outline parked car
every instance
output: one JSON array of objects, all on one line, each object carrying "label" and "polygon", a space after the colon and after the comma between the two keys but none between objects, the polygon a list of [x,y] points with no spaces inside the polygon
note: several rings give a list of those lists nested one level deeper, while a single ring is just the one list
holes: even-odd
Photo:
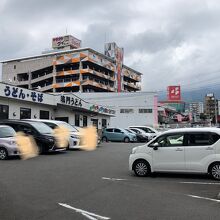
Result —
[{"label": "parked car", "polygon": [[69,145],[68,143],[67,149],[78,149],[79,147],[80,137],[78,133],[80,131],[77,128],[67,123],[67,122],[55,120],[51,120],[35,119],[29,119],[32,121],[39,121],[49,126],[50,128],[55,129],[56,127],[63,126],[67,128],[70,132]]},{"label": "parked car", "polygon": [[134,171],[137,176],[144,176],[148,175],[152,172],[167,172],[202,173],[209,173],[214,179],[220,180],[220,129],[216,128],[184,128],[180,129],[173,129],[165,132],[160,135],[153,140],[148,143],[144,145],[133,148],[129,158],[129,169]]},{"label": "parked car", "polygon": [[159,132],[155,129],[151,127],[147,126],[129,126],[129,128],[135,128],[143,130],[144,132],[150,134],[151,139],[152,139],[160,134],[160,132]]},{"label": "parked car", "polygon": [[128,128],[133,128],[142,130],[143,131],[147,134],[149,135],[149,140],[150,140],[154,138],[160,134],[162,133],[153,128],[148,126],[131,126]]},{"label": "parked car", "polygon": [[56,146],[56,142],[54,137],[53,134],[53,130],[48,126],[41,122],[34,121],[20,120],[3,120],[0,124],[2,124],[7,125],[11,127],[17,132],[22,131],[20,132],[24,132],[27,135],[32,135],[35,140],[38,147],[40,153],[44,153],[54,151],[62,151],[66,149],[67,148],[60,148]]},{"label": "parked car", "polygon": [[140,132],[136,132],[131,129],[124,129],[131,133],[135,134],[136,136],[137,142],[147,142],[149,139],[147,135],[143,134]]},{"label": "parked car", "polygon": [[137,128],[128,128],[137,134],[142,135],[144,137],[146,138],[144,139],[148,139],[144,142],[152,140],[155,136],[150,133],[146,133],[144,130]]},{"label": "parked car", "polygon": [[15,135],[16,133],[14,129],[8,126],[4,125],[0,125],[0,160],[5,160],[10,156],[15,156],[19,155],[19,151],[18,151],[15,139]]},{"label": "parked car", "polygon": [[105,128],[104,130],[103,128],[102,136],[102,140],[103,142],[112,141],[122,141],[126,143],[130,142],[134,142],[137,141],[136,135],[129,132],[124,129],[120,128]]},{"label": "parked car", "polygon": [[[97,128],[97,145],[101,144],[102,140],[101,138],[102,130],[100,129],[98,130]],[[71,124],[71,126],[72,126],[76,129],[77,129],[80,134],[80,129],[85,128],[87,127],[83,127],[75,126]]]}]

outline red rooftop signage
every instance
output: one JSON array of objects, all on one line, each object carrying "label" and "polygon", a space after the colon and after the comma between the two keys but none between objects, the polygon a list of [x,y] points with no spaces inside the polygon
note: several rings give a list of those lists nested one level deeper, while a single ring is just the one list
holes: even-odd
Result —
[{"label": "red rooftop signage", "polygon": [[167,89],[167,97],[168,101],[181,101],[181,91],[180,86],[168,86]]}]

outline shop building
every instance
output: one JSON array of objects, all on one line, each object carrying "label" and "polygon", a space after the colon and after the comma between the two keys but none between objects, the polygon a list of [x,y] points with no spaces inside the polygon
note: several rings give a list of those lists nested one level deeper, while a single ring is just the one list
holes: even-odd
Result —
[{"label": "shop building", "polygon": [[66,94],[48,94],[22,88],[7,84],[0,83],[0,120],[5,119],[53,119],[65,121],[73,125],[79,126],[81,127],[85,126],[94,125],[99,129],[109,126],[111,117],[115,116],[115,110],[110,108],[105,107],[99,104],[99,105],[86,101],[79,97],[75,95],[70,93]]},{"label": "shop building", "polygon": [[111,117],[110,126],[114,126],[119,127],[126,128],[133,125],[146,125],[156,127],[158,126],[158,108],[157,93],[153,92],[134,92],[132,93],[77,93],[77,97],[78,96],[87,101],[93,103],[100,104],[109,108],[114,109],[115,113],[115,117]]}]

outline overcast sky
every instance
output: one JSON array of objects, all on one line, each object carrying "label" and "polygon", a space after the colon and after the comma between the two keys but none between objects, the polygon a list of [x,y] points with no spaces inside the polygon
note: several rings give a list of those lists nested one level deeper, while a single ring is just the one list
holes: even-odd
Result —
[{"label": "overcast sky", "polygon": [[51,47],[51,39],[52,37],[66,34],[66,28],[68,33],[73,35],[82,40],[83,47],[90,47],[103,53],[104,48],[104,42],[116,42],[120,47],[124,47],[125,55],[124,63],[129,66],[143,73],[142,86],[143,90],[165,90],[168,85],[174,85],[179,84],[188,88],[196,88],[207,84],[210,87],[220,82],[220,0],[138,0],[134,1],[130,0],[64,0],[60,1],[50,0],[0,0],[0,60],[19,57],[39,54],[44,50]]}]

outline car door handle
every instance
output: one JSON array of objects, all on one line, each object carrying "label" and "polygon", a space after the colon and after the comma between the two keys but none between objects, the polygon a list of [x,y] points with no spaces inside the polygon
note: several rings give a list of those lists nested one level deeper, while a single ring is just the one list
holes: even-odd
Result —
[{"label": "car door handle", "polygon": [[207,147],[206,150],[213,150],[213,147]]},{"label": "car door handle", "polygon": [[181,148],[176,148],[176,151],[183,151],[183,149]]}]

